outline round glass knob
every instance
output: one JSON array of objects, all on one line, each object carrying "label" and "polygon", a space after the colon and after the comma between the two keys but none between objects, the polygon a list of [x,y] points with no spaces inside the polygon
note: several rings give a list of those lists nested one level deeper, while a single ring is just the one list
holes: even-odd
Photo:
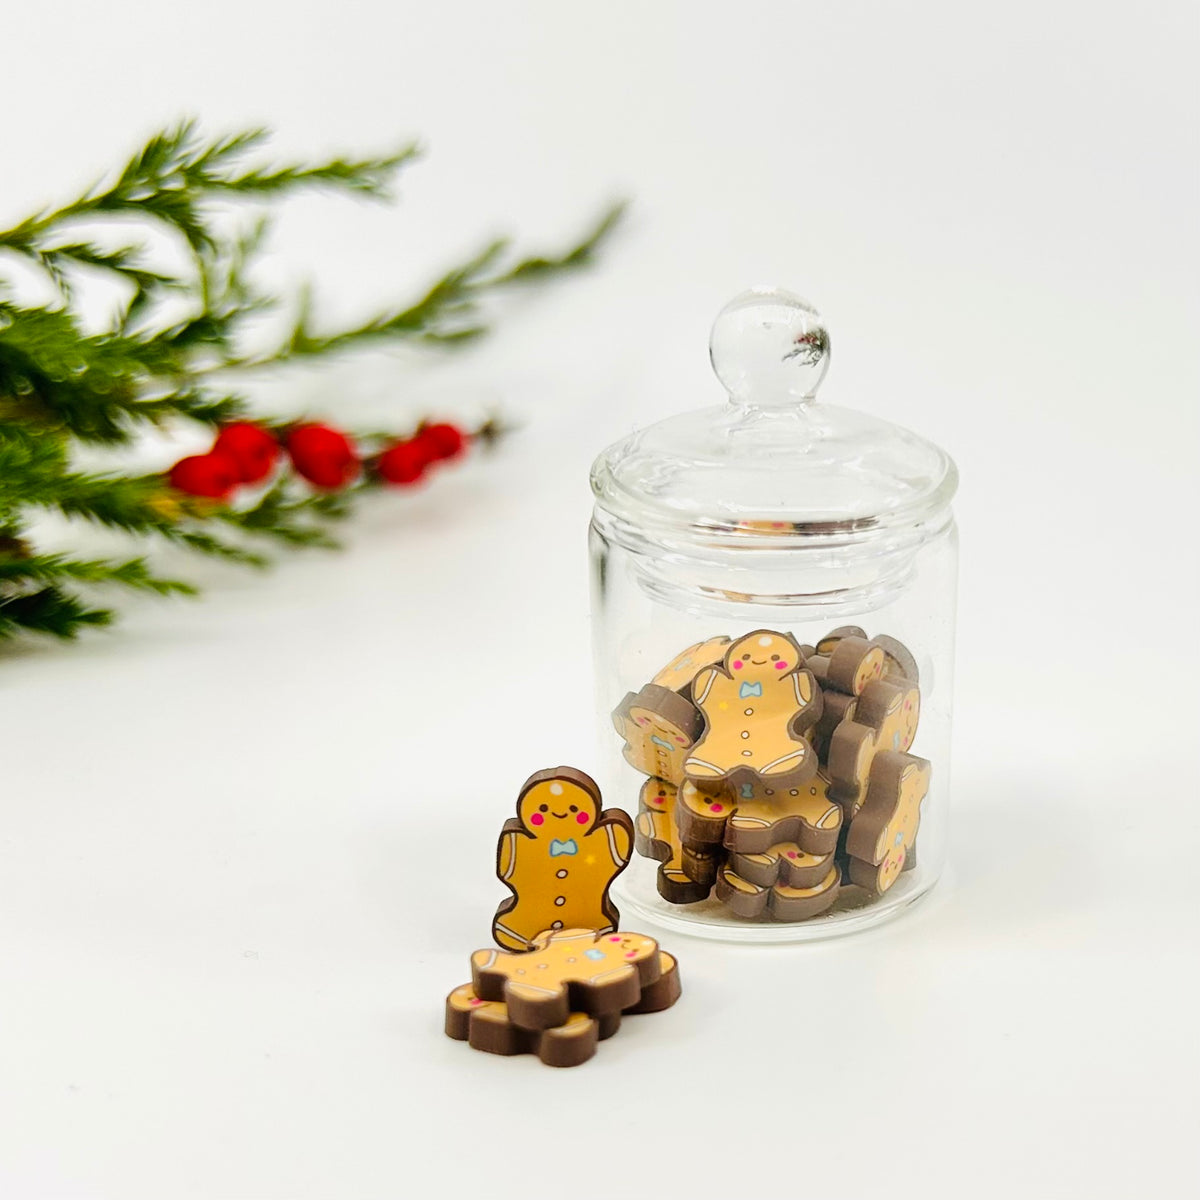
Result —
[{"label": "round glass knob", "polygon": [[791,406],[811,402],[829,366],[830,340],[819,312],[805,300],[780,288],[754,288],[736,297],[719,312],[710,335],[710,357],[713,369],[735,403],[759,407]]}]

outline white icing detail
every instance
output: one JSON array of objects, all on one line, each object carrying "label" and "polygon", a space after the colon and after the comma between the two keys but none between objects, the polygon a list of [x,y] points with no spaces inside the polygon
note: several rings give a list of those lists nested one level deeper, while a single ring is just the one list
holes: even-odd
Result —
[{"label": "white icing detail", "polygon": [[773,767],[780,765],[793,759],[803,760],[805,753],[803,749],[801,749],[780,757],[767,765],[761,769],[764,773],[768,771]]},{"label": "white icing detail", "polygon": [[717,672],[709,670],[708,674],[702,689],[698,697],[694,697],[694,702],[697,707],[702,706],[703,702],[706,700],[717,677]]}]

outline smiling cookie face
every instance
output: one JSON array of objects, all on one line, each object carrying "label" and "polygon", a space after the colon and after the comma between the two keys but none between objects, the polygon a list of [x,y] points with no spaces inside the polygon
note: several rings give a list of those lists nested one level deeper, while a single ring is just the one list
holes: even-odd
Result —
[{"label": "smiling cookie face", "polygon": [[624,757],[636,769],[648,775],[677,782],[681,780],[685,752],[693,745],[703,726],[699,713],[690,701],[676,692],[656,684],[647,684],[637,693],[629,693],[613,713],[614,726],[625,742]]},{"label": "smiling cookie face", "polygon": [[643,934],[618,932],[603,937],[597,945],[603,947],[608,957],[624,962],[639,962],[658,954],[658,948],[655,940]]},{"label": "smiling cookie face", "polygon": [[879,744],[882,748],[905,752],[913,743],[918,725],[920,708],[920,691],[914,686],[903,687],[900,695],[893,700],[879,726]]},{"label": "smiling cookie face", "polygon": [[761,629],[737,641],[730,647],[725,660],[728,671],[735,678],[761,679],[779,677],[794,669],[800,664],[801,656],[797,645],[787,636]]},{"label": "smiling cookie face", "polygon": [[599,798],[581,783],[565,778],[539,780],[526,790],[519,799],[518,815],[525,828],[536,834],[549,833],[555,836],[569,837],[571,833],[590,828],[599,816]]},{"label": "smiling cookie face", "polygon": [[653,744],[670,753],[686,748],[692,744],[692,738],[686,734],[682,728],[673,724],[664,716],[644,707],[635,704],[629,708],[629,718]]}]

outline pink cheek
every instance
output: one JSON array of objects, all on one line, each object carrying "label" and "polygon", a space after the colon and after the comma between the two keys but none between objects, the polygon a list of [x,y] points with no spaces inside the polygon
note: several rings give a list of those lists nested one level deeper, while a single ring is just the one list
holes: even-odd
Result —
[{"label": "pink cheek", "polygon": [[640,718],[635,721],[639,726],[644,727],[649,723],[647,718]]},{"label": "pink cheek", "polygon": [[533,813],[530,818],[530,822],[532,825],[539,826],[543,824],[544,818],[542,814],[538,813]]},{"label": "pink cheek", "polygon": [[577,823],[581,824],[587,824],[589,820],[588,814],[584,812],[579,812],[576,817]]},{"label": "pink cheek", "polygon": [[630,951],[625,954],[625,958],[633,958],[637,956],[637,951]]},{"label": "pink cheek", "polygon": [[775,670],[783,670],[787,669],[788,663],[781,661],[774,664]]},{"label": "pink cheek", "polygon": [[480,999],[474,998],[469,1001],[471,1006],[479,1006],[485,1002]]},{"label": "pink cheek", "polygon": [[618,942],[622,941],[621,935],[614,935],[609,938],[610,942]]},{"label": "pink cheek", "polygon": [[735,660],[731,665],[733,670],[738,670],[742,669],[743,665],[742,660]]},{"label": "pink cheek", "polygon": [[674,738],[678,745],[682,746],[686,745],[686,739],[679,737]]},{"label": "pink cheek", "polygon": [[719,803],[714,803],[710,805],[710,810],[713,812],[719,812],[723,811],[723,805]]}]

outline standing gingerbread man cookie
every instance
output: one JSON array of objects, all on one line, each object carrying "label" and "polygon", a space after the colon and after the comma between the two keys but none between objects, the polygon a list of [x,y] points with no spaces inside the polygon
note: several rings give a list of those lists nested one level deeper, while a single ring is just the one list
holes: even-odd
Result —
[{"label": "standing gingerbread man cookie", "polygon": [[492,934],[498,944],[510,950],[527,950],[539,933],[566,928],[587,928],[603,933],[615,930],[620,916],[608,897],[609,886],[630,860],[634,833],[632,820],[622,809],[601,809],[600,789],[588,775],[572,768],[562,767],[537,772],[524,783],[518,798],[518,815],[504,823],[497,849],[497,874],[514,894],[496,910]]},{"label": "standing gingerbread man cookie", "polygon": [[706,728],[684,762],[685,777],[703,791],[720,790],[742,778],[792,786],[806,780],[817,768],[817,756],[798,730],[812,724],[820,714],[822,695],[811,672],[804,668],[801,651],[791,636],[760,629],[731,644],[721,666],[702,670],[693,683],[693,700],[705,718]]}]

